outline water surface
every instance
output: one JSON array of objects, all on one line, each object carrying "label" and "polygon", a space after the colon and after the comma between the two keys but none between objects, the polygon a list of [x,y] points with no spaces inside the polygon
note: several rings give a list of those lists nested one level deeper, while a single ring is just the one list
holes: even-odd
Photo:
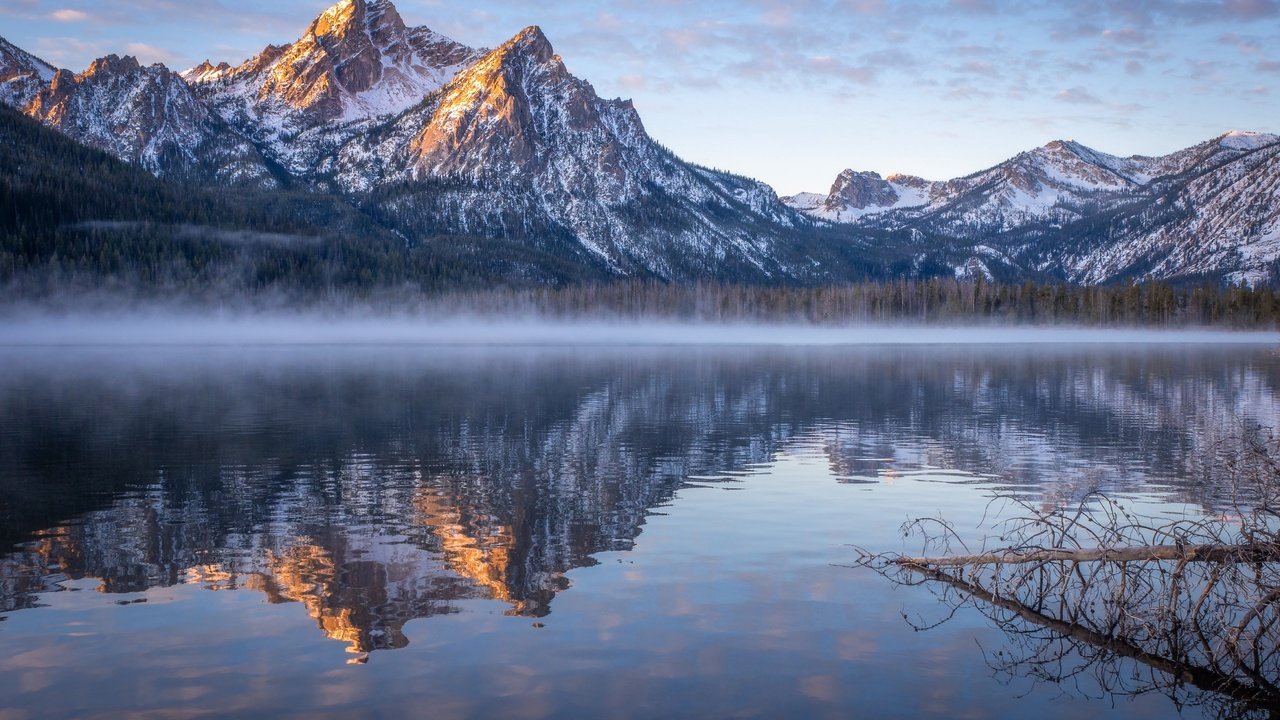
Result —
[{"label": "water surface", "polygon": [[1275,425],[1280,361],[1270,346],[1059,346],[587,349],[399,347],[10,348],[0,354],[0,715],[6,718],[113,716],[146,711],[185,716],[678,717],[1168,717],[1176,708],[1159,694],[1119,699],[997,676],[985,660],[1007,640],[978,613],[966,611],[934,630],[916,633],[903,619],[941,612],[927,588],[893,588],[874,573],[849,567],[853,544],[879,550],[904,550],[899,526],[912,516],[941,515],[973,529],[998,491],[1064,504],[1098,488],[1154,512],[1191,516],[1220,509],[1227,499],[1206,458],[1215,443],[1251,423]]}]

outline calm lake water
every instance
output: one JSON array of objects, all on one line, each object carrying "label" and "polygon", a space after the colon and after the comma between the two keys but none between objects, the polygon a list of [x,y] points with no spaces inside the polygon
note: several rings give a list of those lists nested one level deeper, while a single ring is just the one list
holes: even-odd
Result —
[{"label": "calm lake water", "polygon": [[1016,492],[1044,503],[1068,503],[1097,487],[1151,512],[1195,516],[1225,502],[1205,460],[1212,445],[1247,422],[1275,425],[1280,415],[1280,359],[1272,346],[838,347],[799,350],[732,348],[293,348],[9,349],[0,357],[0,718],[179,716],[518,718],[1171,717],[1178,710],[1158,692],[1134,699],[1000,675],[989,660],[1009,639],[971,608],[933,629],[917,633],[903,616],[943,619],[947,613],[927,587],[894,587],[874,572],[850,567],[854,544],[877,550],[909,550],[898,528],[911,517],[942,515],[970,532],[996,492]]}]

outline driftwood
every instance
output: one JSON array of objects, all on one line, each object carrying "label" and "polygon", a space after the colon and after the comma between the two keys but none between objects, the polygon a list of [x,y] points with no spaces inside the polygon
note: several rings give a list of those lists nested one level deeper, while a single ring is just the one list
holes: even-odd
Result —
[{"label": "driftwood", "polygon": [[1021,620],[1052,631],[1062,636],[1110,653],[1133,660],[1202,690],[1225,695],[1243,704],[1246,708],[1262,712],[1267,717],[1280,719],[1280,690],[1255,674],[1248,676],[1252,683],[1243,681],[1237,677],[1214,666],[1204,667],[1187,662],[1185,658],[1167,657],[1147,650],[1123,638],[1096,631],[1084,624],[1053,617],[1017,601],[991,592],[987,589],[937,569],[907,563],[910,570],[920,573],[931,580],[943,583],[977,600],[1013,613]]},{"label": "driftwood", "polygon": [[1005,635],[1000,645],[982,652],[995,678],[1055,684],[1061,691],[1092,697],[1137,696],[1154,692],[1167,695],[1178,709],[1199,705],[1206,717],[1280,719],[1280,439],[1266,432],[1222,444],[1204,475],[1217,500],[1197,514],[1146,516],[1084,484],[1082,493],[1056,497],[997,496],[978,529],[980,534],[961,533],[945,518],[918,518],[903,525],[903,538],[920,538],[924,545],[911,554],[859,550],[856,565],[876,572],[896,585],[926,588],[939,600],[939,617],[931,620],[927,611],[903,618],[917,631],[939,626],[964,609],[978,611]]},{"label": "driftwood", "polygon": [[1004,550],[986,553],[937,557],[896,557],[890,561],[898,565],[922,567],[948,567],[1064,561],[1069,562],[1135,562],[1157,560],[1188,562],[1249,563],[1280,561],[1280,544],[1268,544],[1234,545],[1213,544],[1199,545],[1157,545],[1119,548]]}]

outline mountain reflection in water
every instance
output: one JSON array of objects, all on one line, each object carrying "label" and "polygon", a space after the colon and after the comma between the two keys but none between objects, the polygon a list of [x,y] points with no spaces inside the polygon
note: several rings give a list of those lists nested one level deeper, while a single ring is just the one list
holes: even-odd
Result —
[{"label": "mountain reflection in water", "polygon": [[[90,578],[103,593],[133,593],[178,584],[261,593],[268,603],[300,603],[322,631],[356,654],[407,646],[407,621],[463,611],[469,600],[501,600],[510,615],[543,618],[571,585],[567,572],[594,565],[598,554],[632,549],[649,516],[674,502],[685,484],[734,486],[791,446],[818,447],[835,482],[886,484],[925,468],[933,480],[1012,487],[1054,503],[1094,487],[1214,509],[1224,500],[1202,462],[1209,447],[1243,421],[1275,422],[1278,366],[1268,349],[988,349],[670,350],[576,352],[460,349],[154,350],[143,360],[113,349],[81,350],[71,359],[42,350],[6,351],[0,389],[0,614],[39,608],[51,593]],[[864,538],[851,523],[847,541],[873,545],[891,538]]]}]

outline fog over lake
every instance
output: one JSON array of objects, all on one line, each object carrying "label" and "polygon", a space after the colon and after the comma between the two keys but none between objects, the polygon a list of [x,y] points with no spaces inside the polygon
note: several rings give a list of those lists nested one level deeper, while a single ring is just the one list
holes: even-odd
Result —
[{"label": "fog over lake", "polygon": [[1083,327],[888,325],[845,325],[672,322],[631,319],[547,319],[536,315],[504,317],[445,314],[391,315],[380,313],[242,313],[141,311],[126,313],[83,313],[13,312],[0,318],[0,345],[297,345],[322,344],[591,345],[730,345],[819,346],[827,345],[1088,344],[1259,344],[1280,342],[1280,332],[1210,329],[1089,328]]},{"label": "fog over lake", "polygon": [[948,612],[927,587],[894,588],[852,562],[854,544],[877,550],[906,550],[899,526],[912,517],[942,515],[973,536],[997,492],[1065,508],[1098,489],[1149,513],[1192,518],[1222,513],[1232,500],[1215,475],[1213,448],[1247,428],[1273,426],[1280,415],[1280,362],[1274,333],[1097,331],[1068,329],[783,328],[304,318],[200,321],[156,316],[7,319],[0,353],[0,706],[16,718],[197,710],[211,715],[512,717],[845,717],[853,707],[874,717],[1171,717],[1178,708],[1158,692],[1117,699],[1080,681],[1062,686],[995,674],[987,660],[1012,641],[970,608],[932,631],[916,632],[902,617],[940,619]]}]

